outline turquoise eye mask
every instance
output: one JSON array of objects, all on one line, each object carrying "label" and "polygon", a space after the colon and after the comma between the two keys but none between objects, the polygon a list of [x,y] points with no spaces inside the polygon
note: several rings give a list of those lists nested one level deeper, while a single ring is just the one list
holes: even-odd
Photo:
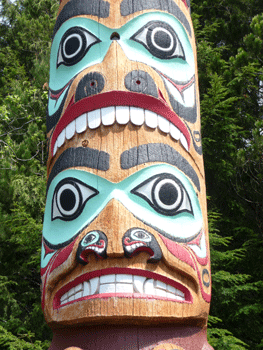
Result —
[{"label": "turquoise eye mask", "polygon": [[113,183],[103,178],[85,171],[69,169],[58,174],[51,183],[48,192],[44,219],[43,236],[48,245],[55,250],[68,244],[88,225],[94,220],[112,199],[120,201],[134,216],[166,237],[177,242],[186,242],[192,239],[201,229],[203,220],[198,199],[193,187],[187,178],[178,170],[172,166],[160,164],[148,167],[139,171],[118,183]]}]

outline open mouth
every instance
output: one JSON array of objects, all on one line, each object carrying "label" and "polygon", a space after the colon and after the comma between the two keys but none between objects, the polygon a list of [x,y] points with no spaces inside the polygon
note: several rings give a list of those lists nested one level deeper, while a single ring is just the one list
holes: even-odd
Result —
[{"label": "open mouth", "polygon": [[91,272],[78,277],[73,281],[64,286],[56,293],[53,304],[54,309],[57,309],[75,302],[98,298],[108,298],[113,297],[151,299],[158,299],[184,303],[192,303],[192,297],[188,289],[179,283],[161,275],[148,271],[136,269],[122,268],[107,268],[109,269],[100,270]]},{"label": "open mouth", "polygon": [[112,125],[116,122],[122,126],[130,122],[134,125],[140,126],[144,124],[153,129],[159,128],[163,132],[171,135],[173,139],[180,142],[184,148],[188,151],[190,146],[190,135],[186,126],[174,112],[162,101],[150,96],[137,93],[133,93],[121,91],[113,91],[85,98],[69,106],[59,121],[52,136],[51,147],[51,151],[54,157],[59,147],[64,144],[66,140],[73,138],[76,133],[82,133],[88,129],[96,129],[101,125],[108,126]]}]

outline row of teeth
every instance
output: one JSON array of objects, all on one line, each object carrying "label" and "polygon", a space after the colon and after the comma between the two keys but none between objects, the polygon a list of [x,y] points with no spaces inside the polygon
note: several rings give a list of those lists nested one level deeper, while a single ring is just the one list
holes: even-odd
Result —
[{"label": "row of teeth", "polygon": [[100,277],[96,277],[84,282],[79,284],[71,289],[62,296],[60,300],[61,305],[65,304],[71,301],[75,301],[83,297],[99,294],[110,293],[110,294],[119,293],[137,293],[163,297],[181,301],[185,301],[185,296],[183,292],[169,285],[157,280],[151,279],[141,276],[132,275],[124,274],[114,274],[110,275],[105,275]]},{"label": "row of teeth", "polygon": [[71,122],[59,135],[54,145],[53,156],[56,154],[58,148],[62,146],[66,139],[70,139],[77,133],[85,132],[88,126],[91,129],[96,129],[101,125],[108,126],[112,125],[116,122],[121,125],[126,125],[129,121],[135,125],[140,126],[144,124],[153,129],[159,128],[163,133],[169,133],[174,140],[180,141],[184,148],[188,151],[188,145],[185,137],[176,126],[163,117],[151,111],[136,107],[122,106],[113,106],[99,109],[83,114]]}]

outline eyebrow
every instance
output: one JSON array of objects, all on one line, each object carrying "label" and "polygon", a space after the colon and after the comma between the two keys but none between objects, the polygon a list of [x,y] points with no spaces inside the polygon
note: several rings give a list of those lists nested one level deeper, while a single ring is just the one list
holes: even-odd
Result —
[{"label": "eyebrow", "polygon": [[129,169],[133,167],[144,163],[153,162],[164,162],[175,166],[191,179],[197,188],[200,193],[200,184],[198,176],[193,168],[184,157],[170,146],[166,144],[160,143],[152,143],[138,146],[125,151],[121,155],[121,169]]},{"label": "eyebrow", "polygon": [[86,167],[99,170],[106,171],[109,169],[109,161],[110,155],[106,152],[97,150],[97,149],[79,147],[77,148],[68,148],[60,155],[52,169],[48,179],[47,186],[47,192],[50,185],[55,176],[64,170],[69,168],[78,167]]},{"label": "eyebrow", "polygon": [[122,16],[126,16],[144,10],[154,9],[159,10],[165,11],[175,16],[185,27],[191,37],[192,37],[192,33],[191,28],[189,22],[184,14],[178,6],[179,5],[175,4],[173,0],[123,0],[120,6]]},{"label": "eyebrow", "polygon": [[70,0],[63,8],[57,18],[54,29],[53,33],[53,37],[64,22],[70,18],[81,15],[90,15],[97,16],[101,18],[105,18],[109,17],[109,12],[110,6],[109,2],[102,0]]}]

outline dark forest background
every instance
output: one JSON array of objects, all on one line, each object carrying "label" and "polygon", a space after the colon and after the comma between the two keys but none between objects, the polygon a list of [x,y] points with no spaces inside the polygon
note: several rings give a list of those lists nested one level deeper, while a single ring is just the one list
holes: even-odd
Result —
[{"label": "dark forest background", "polygon": [[[263,0],[191,0],[193,21],[197,40],[203,145],[207,187],[212,266],[213,292],[208,332],[210,344],[217,350],[263,349],[263,76]],[[14,2],[2,0],[0,8],[0,209],[0,350],[47,349],[51,339],[51,332],[45,324],[40,305],[40,248],[42,224],[45,202],[46,162],[45,114],[48,92],[47,88],[49,59],[52,31],[58,6],[56,0],[18,0]]]}]

